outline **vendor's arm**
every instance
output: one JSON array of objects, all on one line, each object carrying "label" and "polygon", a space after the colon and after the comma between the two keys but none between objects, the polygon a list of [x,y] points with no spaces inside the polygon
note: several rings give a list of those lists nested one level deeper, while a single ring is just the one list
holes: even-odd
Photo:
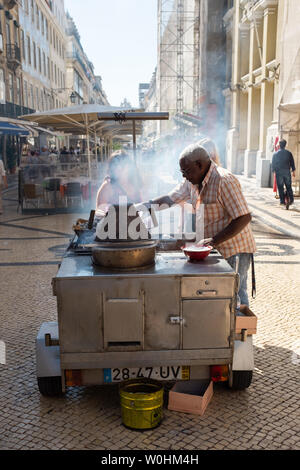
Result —
[{"label": "vendor's arm", "polygon": [[95,212],[96,217],[104,217],[106,214],[111,204],[111,183],[107,180],[105,180],[98,191],[96,201],[96,214]]},{"label": "vendor's arm", "polygon": [[176,204],[180,204],[190,199],[190,186],[187,180],[183,180],[183,182],[179,184],[168,194],[154,199],[144,204],[147,207],[151,207],[151,205],[155,205],[157,210],[159,210],[159,206],[163,210]]},{"label": "vendor's arm", "polygon": [[236,219],[232,220],[228,226],[212,238],[210,239],[202,240],[198,245],[211,245],[215,247],[234,237],[238,234],[251,222],[252,218],[251,213],[241,216]]}]

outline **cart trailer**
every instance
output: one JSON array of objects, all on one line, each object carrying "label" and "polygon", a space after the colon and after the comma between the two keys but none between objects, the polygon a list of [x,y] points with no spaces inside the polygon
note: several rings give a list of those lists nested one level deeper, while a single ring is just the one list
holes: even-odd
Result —
[{"label": "cart trailer", "polygon": [[37,337],[37,371],[39,390],[43,395],[54,396],[65,392],[68,386],[108,384],[121,382],[133,378],[148,378],[167,381],[206,378],[212,377],[214,381],[227,380],[232,389],[245,389],[250,385],[254,366],[252,338],[244,329],[238,336],[235,329],[236,299],[238,288],[238,276],[216,250],[202,262],[191,263],[181,251],[157,251],[154,264],[136,269],[120,270],[94,265],[91,260],[90,247],[84,248],[72,242],[53,280],[53,292],[57,299],[58,322],[43,323]]}]

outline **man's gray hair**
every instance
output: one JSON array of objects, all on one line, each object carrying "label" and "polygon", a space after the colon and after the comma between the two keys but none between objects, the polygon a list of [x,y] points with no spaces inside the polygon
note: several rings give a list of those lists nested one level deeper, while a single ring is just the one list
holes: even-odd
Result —
[{"label": "man's gray hair", "polygon": [[184,149],[180,156],[180,161],[184,159],[185,160],[192,163],[203,159],[205,160],[209,160],[211,158],[210,157],[206,149],[199,142],[194,144],[190,145]]}]

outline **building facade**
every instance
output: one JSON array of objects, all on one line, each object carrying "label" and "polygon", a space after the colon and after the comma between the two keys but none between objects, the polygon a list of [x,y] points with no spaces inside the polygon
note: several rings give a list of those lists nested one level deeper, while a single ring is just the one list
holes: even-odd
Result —
[{"label": "building facade", "polygon": [[103,105],[107,105],[108,101],[102,86],[102,80],[100,76],[95,76],[94,71],[94,66],[89,60],[82,47],[79,34],[76,25],[68,12],[66,16],[67,26],[66,71],[66,79],[67,87],[73,91],[76,96],[74,104],[81,104],[85,103],[90,104],[97,103]]},{"label": "building facade", "polygon": [[228,124],[227,141],[227,166],[231,171],[249,176],[255,175],[258,186],[267,187],[272,185],[271,162],[279,138],[285,137],[299,167],[299,141],[300,81],[300,35],[299,31],[300,9],[299,2],[291,0],[235,0],[232,8],[224,17],[227,34],[227,43],[228,63],[231,57],[231,66],[229,85],[225,91],[227,124]]},{"label": "building facade", "polygon": [[6,0],[0,4],[0,116],[4,117],[17,118],[19,115],[29,113],[33,109],[29,106],[25,106],[23,100],[22,68],[21,39],[19,17],[19,6],[17,1],[12,1]]},{"label": "building facade", "polygon": [[66,48],[66,37],[65,33],[66,25],[64,6],[64,0],[57,0],[53,1],[43,0],[22,0],[19,10],[20,28],[20,42],[23,76],[23,100],[25,105],[38,111],[44,111],[50,109],[63,107],[67,105],[68,99],[68,92],[66,89],[66,66],[65,62]]}]

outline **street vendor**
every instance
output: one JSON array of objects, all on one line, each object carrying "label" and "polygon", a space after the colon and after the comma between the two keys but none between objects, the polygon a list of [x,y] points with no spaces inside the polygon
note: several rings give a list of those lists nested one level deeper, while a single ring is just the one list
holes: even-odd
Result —
[{"label": "street vendor", "polygon": [[238,258],[238,271],[240,278],[239,299],[241,304],[249,305],[247,290],[247,276],[253,254],[256,250],[255,242],[250,225],[251,215],[238,179],[227,170],[218,166],[210,157],[207,151],[199,143],[187,147],[180,156],[180,167],[184,180],[167,195],[155,199],[143,204],[148,206],[154,205],[165,205],[172,206],[190,200],[195,211],[204,203],[204,239],[198,242],[198,246],[214,246],[235,270]]},{"label": "street vendor", "polygon": [[141,201],[141,193],[140,189],[141,185],[141,179],[137,168],[130,155],[122,150],[120,150],[113,153],[110,158],[108,164],[108,174],[105,178],[98,191],[96,201],[96,218],[100,219],[104,217],[111,205],[118,205],[121,197],[126,197],[129,203],[132,203],[136,201]]}]

